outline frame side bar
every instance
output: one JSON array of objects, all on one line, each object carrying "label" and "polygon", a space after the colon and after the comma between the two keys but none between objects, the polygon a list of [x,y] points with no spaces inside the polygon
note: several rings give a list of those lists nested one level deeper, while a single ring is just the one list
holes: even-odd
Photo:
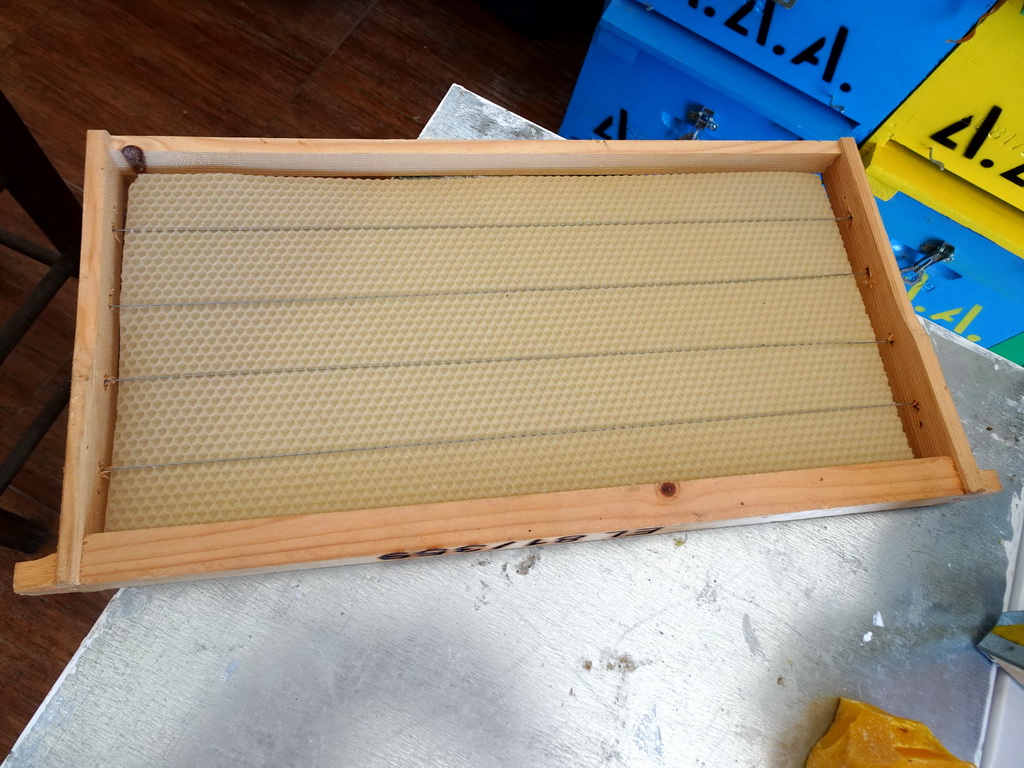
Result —
[{"label": "frame side bar", "polygon": [[[658,533],[923,505],[963,497],[964,490],[951,459],[942,457],[643,485],[366,510],[91,534],[85,540],[81,585],[69,588],[47,583],[44,562],[16,571],[15,591],[26,593],[103,589],[116,586],[345,564]],[[985,474],[991,491],[999,487],[993,472]]]},{"label": "frame side bar", "polygon": [[363,176],[493,174],[605,174],[682,172],[763,171],[823,172],[840,153],[835,141],[693,142],[665,141],[521,141],[326,140],[157,137],[116,136],[111,139],[121,171],[129,175],[135,172],[118,150],[126,146],[139,147],[147,173],[235,172],[270,175]]},{"label": "frame side bar", "polygon": [[914,406],[900,409],[904,430],[915,455],[919,458],[945,456],[952,458],[967,493],[983,492],[987,486],[972,453],[931,343],[906,297],[902,280],[853,139],[840,139],[841,154],[822,175],[854,272],[869,272],[858,280],[858,286],[878,339],[890,338],[892,343],[878,346],[895,400],[901,402],[913,402]]},{"label": "frame side bar", "polygon": [[121,246],[115,230],[123,225],[127,184],[108,152],[109,135],[104,131],[90,131],[87,138],[82,247],[77,316],[61,518],[58,539],[56,578],[60,584],[78,584],[84,538],[103,529],[108,482],[101,476],[100,467],[108,464],[111,454],[117,385],[105,386],[105,376],[116,376],[118,368],[118,343],[119,325],[116,311],[109,308],[118,290]]}]

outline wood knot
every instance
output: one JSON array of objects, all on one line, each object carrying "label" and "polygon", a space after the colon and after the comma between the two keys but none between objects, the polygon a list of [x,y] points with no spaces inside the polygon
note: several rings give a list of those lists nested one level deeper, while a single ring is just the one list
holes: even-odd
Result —
[{"label": "wood knot", "polygon": [[125,159],[137,174],[145,173],[147,169],[145,157],[143,150],[139,147],[135,145],[127,145],[120,150]]},{"label": "wood knot", "polygon": [[665,498],[674,498],[678,493],[679,488],[677,484],[673,482],[664,482],[659,485],[658,489],[658,493]]}]

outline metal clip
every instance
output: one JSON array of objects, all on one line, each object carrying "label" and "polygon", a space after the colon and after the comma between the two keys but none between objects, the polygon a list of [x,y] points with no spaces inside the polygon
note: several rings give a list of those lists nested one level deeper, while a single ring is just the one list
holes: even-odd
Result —
[{"label": "metal clip", "polygon": [[1024,611],[1004,612],[991,632],[976,646],[1021,685],[1024,686],[1024,646],[1021,642],[1024,631]]},{"label": "metal clip", "polygon": [[930,145],[928,148],[928,157],[929,161],[938,167],[940,171],[945,171],[944,163],[934,158],[933,149]]},{"label": "metal clip", "polygon": [[901,275],[906,282],[911,283],[917,281],[926,270],[935,264],[953,260],[955,248],[952,244],[944,241],[929,241],[922,244],[918,249],[924,256],[912,266],[901,270]]},{"label": "metal clip", "polygon": [[834,95],[830,93],[829,100],[829,107],[837,111],[842,115],[845,111],[845,106],[834,103]]},{"label": "metal clip", "polygon": [[694,109],[688,111],[687,117],[695,127],[686,134],[680,137],[680,140],[696,140],[702,130],[706,129],[712,131],[718,130],[718,125],[714,120],[715,112],[702,105]]}]

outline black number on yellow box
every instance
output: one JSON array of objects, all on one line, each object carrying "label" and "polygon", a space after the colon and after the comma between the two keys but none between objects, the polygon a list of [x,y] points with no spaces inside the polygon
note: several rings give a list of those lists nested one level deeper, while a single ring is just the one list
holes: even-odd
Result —
[{"label": "black number on yellow box", "polygon": [[1000,174],[1001,177],[1006,179],[1017,186],[1024,187],[1024,178],[1022,178],[1022,174],[1024,174],[1024,164],[1021,164]]},{"label": "black number on yellow box", "polygon": [[[968,159],[975,159],[987,139],[1000,139],[1006,135],[1006,129],[996,124],[1003,114],[1003,108],[993,105],[978,124],[963,151],[963,156]],[[947,149],[956,150],[960,146],[952,137],[974,124],[974,115],[968,115],[944,127],[932,134],[929,138]],[[1020,187],[1024,187],[1024,164],[1002,171],[999,176]],[[978,161],[982,168],[991,168],[996,164],[992,159],[983,157]],[[1016,134],[1012,134],[1000,143],[1007,146],[1016,138]],[[1011,147],[1012,151],[1020,147]]]}]

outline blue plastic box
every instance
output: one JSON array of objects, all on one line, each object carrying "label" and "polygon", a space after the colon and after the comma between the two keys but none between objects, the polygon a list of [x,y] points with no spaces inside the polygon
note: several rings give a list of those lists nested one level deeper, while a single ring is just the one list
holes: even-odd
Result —
[{"label": "blue plastic box", "polygon": [[[906,2],[799,0],[793,9],[773,8],[763,46],[758,39],[767,5],[734,0],[657,0],[646,6],[631,0],[611,0],[600,21],[560,132],[564,137],[584,139],[681,139],[695,130],[691,116],[703,107],[713,110],[717,130],[702,129],[697,139],[834,139],[844,135],[864,139],[882,121],[953,46],[945,41],[964,35],[989,4],[988,0],[915,0]],[[955,248],[954,261],[930,267],[921,280],[906,284],[917,312],[983,346],[992,347],[1024,332],[1024,261],[991,241],[901,193],[878,205],[901,269],[922,260],[921,245],[949,241]],[[791,60],[804,50],[788,42],[809,37],[795,21],[804,18],[806,30],[833,30],[813,37],[812,44],[825,39],[811,60],[796,64]],[[846,30],[842,48],[830,73],[825,72],[840,27]],[[692,30],[665,17],[658,9],[690,25]],[[783,54],[772,53],[775,46],[783,47]]]},{"label": "blue plastic box", "polygon": [[906,282],[909,298],[918,313],[989,349],[1024,331],[1024,260],[982,236],[902,193],[897,193],[888,201],[877,200],[899,266],[904,270],[922,259],[921,244],[947,242],[955,247],[953,261],[931,265],[918,280]]},{"label": "blue plastic box", "polygon": [[[746,60],[766,74],[783,81],[824,105],[838,105],[856,126],[852,134],[859,141],[886,118],[970,30],[994,0],[799,0],[784,5],[770,0],[649,0],[640,4]],[[803,138],[837,138],[820,135]]]},{"label": "blue plastic box", "polygon": [[666,139],[684,137],[694,128],[689,114],[702,106],[713,110],[718,131],[702,130],[700,139],[832,139],[847,135],[862,141],[937,64],[986,9],[991,0],[858,0],[801,0],[788,9],[770,0],[658,0],[644,4],[631,0],[611,0],[603,14],[560,132],[565,137]]},{"label": "blue plastic box", "polygon": [[688,113],[703,106],[713,109],[718,129],[701,131],[698,138],[735,139],[788,139],[824,135],[851,135],[854,126],[837,111],[821,105],[804,94],[763,73],[745,61],[630,0],[613,0],[600,20],[559,133],[569,139],[680,139],[694,128]]}]

